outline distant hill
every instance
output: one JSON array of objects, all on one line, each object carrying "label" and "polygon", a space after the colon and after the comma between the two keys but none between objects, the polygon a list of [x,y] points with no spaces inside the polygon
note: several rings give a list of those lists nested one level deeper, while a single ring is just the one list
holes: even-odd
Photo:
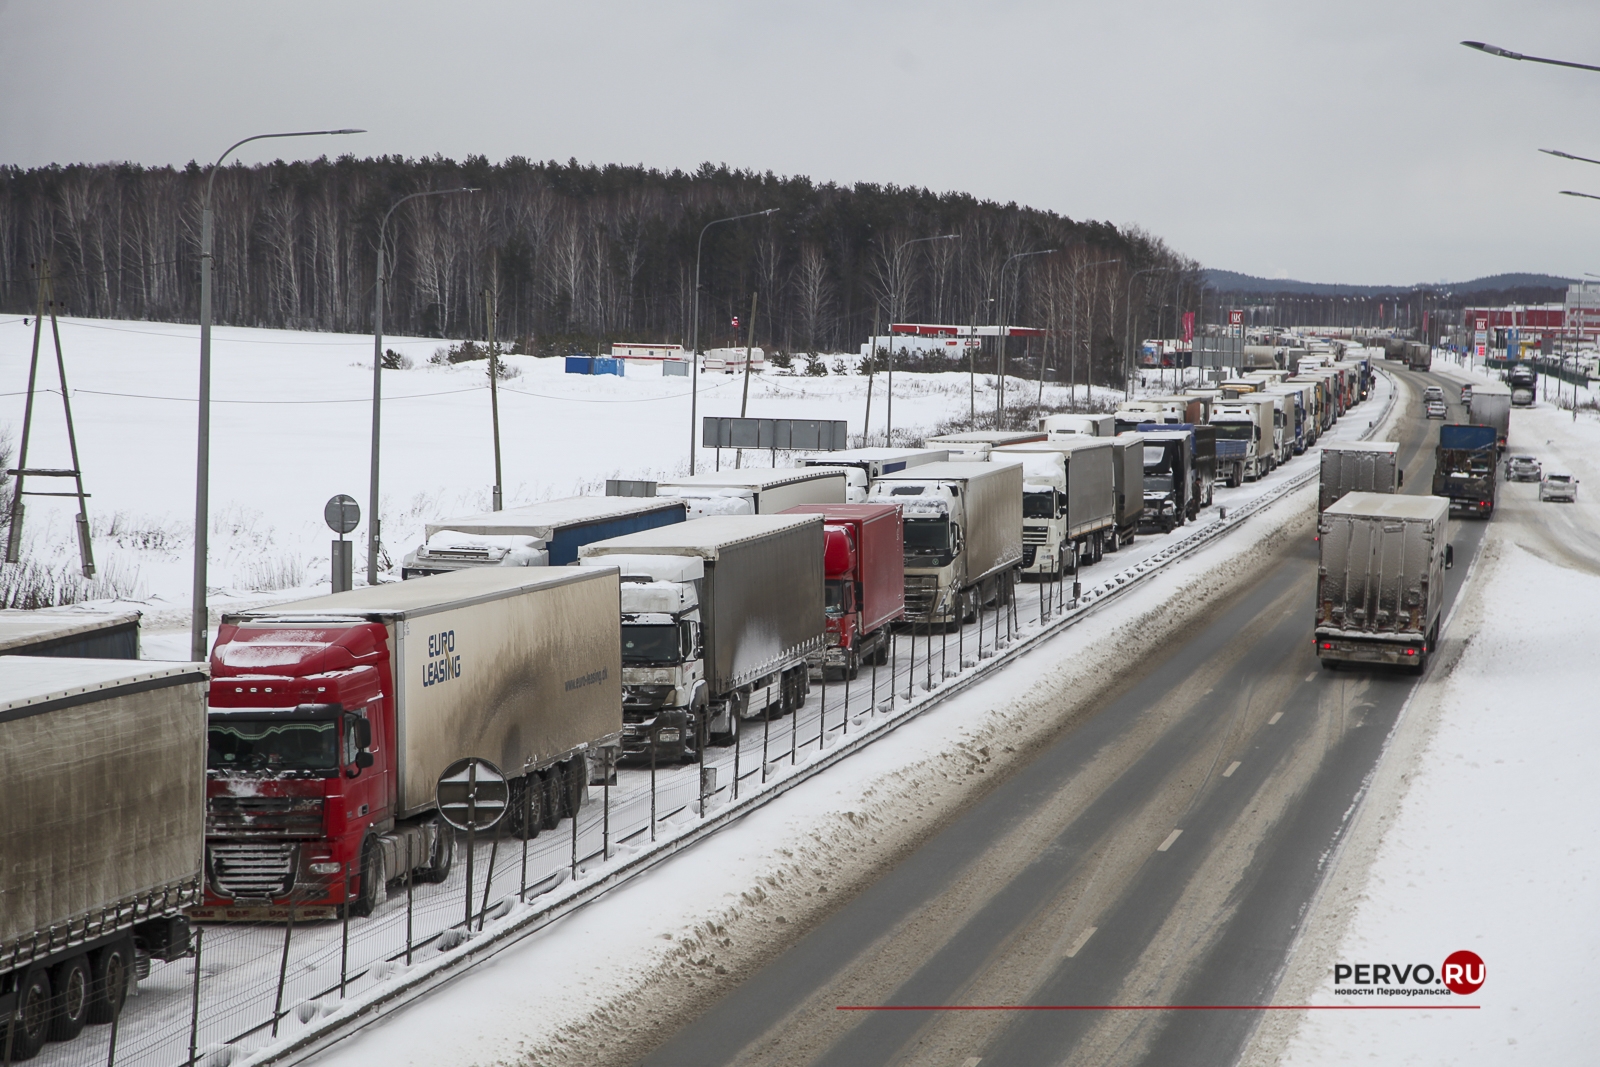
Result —
[{"label": "distant hill", "polygon": [[1225,270],[1205,269],[1206,284],[1217,291],[1234,293],[1289,294],[1338,297],[1343,296],[1375,297],[1407,293],[1419,288],[1459,295],[1469,293],[1519,291],[1519,299],[1535,299],[1521,294],[1549,291],[1548,300],[1560,300],[1571,279],[1537,273],[1504,273],[1461,282],[1387,286],[1371,286],[1305,282],[1296,280],[1263,278]]}]

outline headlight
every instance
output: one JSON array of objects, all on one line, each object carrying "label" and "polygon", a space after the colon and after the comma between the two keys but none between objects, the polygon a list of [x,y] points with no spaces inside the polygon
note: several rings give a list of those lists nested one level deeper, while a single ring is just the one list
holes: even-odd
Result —
[{"label": "headlight", "polygon": [[673,727],[665,727],[660,729],[657,735],[657,740],[661,742],[677,742],[680,738],[680,729]]},{"label": "headlight", "polygon": [[339,873],[343,868],[342,864],[338,862],[314,862],[309,865],[309,869],[313,874],[320,875],[333,875]]}]

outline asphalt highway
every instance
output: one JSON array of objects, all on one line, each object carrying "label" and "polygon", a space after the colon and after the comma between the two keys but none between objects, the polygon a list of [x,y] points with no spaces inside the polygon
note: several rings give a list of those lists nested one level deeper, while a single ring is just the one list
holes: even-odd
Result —
[{"label": "asphalt highway", "polygon": [[[1163,1010],[1161,1006],[1251,1005],[1270,1001],[1298,928],[1392,726],[1418,680],[1407,673],[1320,669],[1310,638],[1317,547],[1308,533],[1261,555],[1256,576],[1161,656],[1131,667],[1117,695],[971,805],[928,841],[700,1017],[684,1020],[644,1062],[650,1065],[944,1065],[1147,1064],[1223,1065],[1234,1063],[1261,1013],[1242,1010]],[[1453,422],[1463,418],[1455,387],[1441,377],[1392,371],[1403,383],[1398,427],[1406,493],[1428,492],[1438,423],[1421,417],[1422,386],[1444,386]],[[1448,573],[1447,614],[1483,538],[1482,521],[1451,521],[1456,567]]]}]

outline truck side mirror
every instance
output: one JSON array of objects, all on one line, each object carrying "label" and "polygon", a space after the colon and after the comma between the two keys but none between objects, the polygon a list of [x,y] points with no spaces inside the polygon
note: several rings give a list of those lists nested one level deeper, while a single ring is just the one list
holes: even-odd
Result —
[{"label": "truck side mirror", "polygon": [[1453,544],[1447,544],[1445,554],[1445,568],[1449,569],[1453,568],[1454,559]]},{"label": "truck side mirror", "polygon": [[355,737],[356,747],[364,753],[372,745],[372,733],[370,721],[364,718],[358,718],[355,723]]},{"label": "truck side mirror", "polygon": [[370,751],[364,749],[356,755],[355,763],[358,767],[363,769],[372,767],[376,759]]}]

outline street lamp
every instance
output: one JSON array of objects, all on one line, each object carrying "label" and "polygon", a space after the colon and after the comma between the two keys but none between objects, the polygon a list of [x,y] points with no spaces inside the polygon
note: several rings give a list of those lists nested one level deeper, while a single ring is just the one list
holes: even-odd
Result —
[{"label": "street lamp", "polygon": [[211,360],[210,343],[212,312],[211,285],[212,263],[212,192],[216,172],[229,155],[244,144],[263,139],[365,133],[360,129],[329,130],[276,133],[247,137],[231,145],[210,168],[202,206],[201,259],[200,356],[198,404],[197,462],[191,633],[191,660],[203,662],[209,658],[207,592],[208,512]]},{"label": "street lamp", "polygon": [[406,202],[421,197],[479,192],[476,188],[462,187],[453,189],[422,191],[403,197],[394,203],[383,218],[378,235],[377,264],[374,304],[374,359],[369,488],[367,581],[370,587],[378,584],[379,528],[379,489],[382,347],[384,302],[386,293],[385,258],[387,225],[395,210]]},{"label": "street lamp", "polygon": [[[892,340],[888,352],[885,447],[892,447],[892,442],[893,351]],[[902,251],[909,246],[919,243],[944,240],[959,239],[960,233],[947,234],[913,239],[903,242],[896,248],[893,259],[890,260],[890,267],[894,268]],[[895,309],[892,305],[888,310],[889,328],[891,335]],[[890,294],[892,300],[899,294]],[[864,427],[864,439],[868,428]],[[871,341],[875,347],[875,338]]]},{"label": "street lamp", "polygon": [[[1046,255],[1060,251],[1055,248],[1034,251],[1014,253],[1003,262],[998,279],[999,300],[997,332],[997,403],[995,428],[1000,430],[1003,416],[1005,380],[1005,340],[1008,327],[1004,288],[1005,280],[1005,272],[1012,262],[1031,256]],[[1020,281],[1020,266],[1018,272]]]},{"label": "street lamp", "polygon": [[706,231],[715,225],[760,216],[769,216],[779,211],[779,207],[713,220],[704,225],[700,233],[697,245],[692,323],[691,382],[691,406],[689,464],[689,473],[692,477],[695,473],[697,404],[698,332],[701,252]]},{"label": "street lamp", "polygon": [[1135,364],[1131,340],[1132,322],[1131,288],[1134,279],[1140,275],[1172,269],[1166,266],[1154,266],[1135,271],[1129,276],[1125,303],[1125,397],[1131,398],[1131,385],[1132,375]]},{"label": "street lamp", "polygon": [[1481,42],[1473,41],[1461,41],[1463,46],[1492,55],[1509,59],[1600,72],[1600,66],[1526,55]]}]

